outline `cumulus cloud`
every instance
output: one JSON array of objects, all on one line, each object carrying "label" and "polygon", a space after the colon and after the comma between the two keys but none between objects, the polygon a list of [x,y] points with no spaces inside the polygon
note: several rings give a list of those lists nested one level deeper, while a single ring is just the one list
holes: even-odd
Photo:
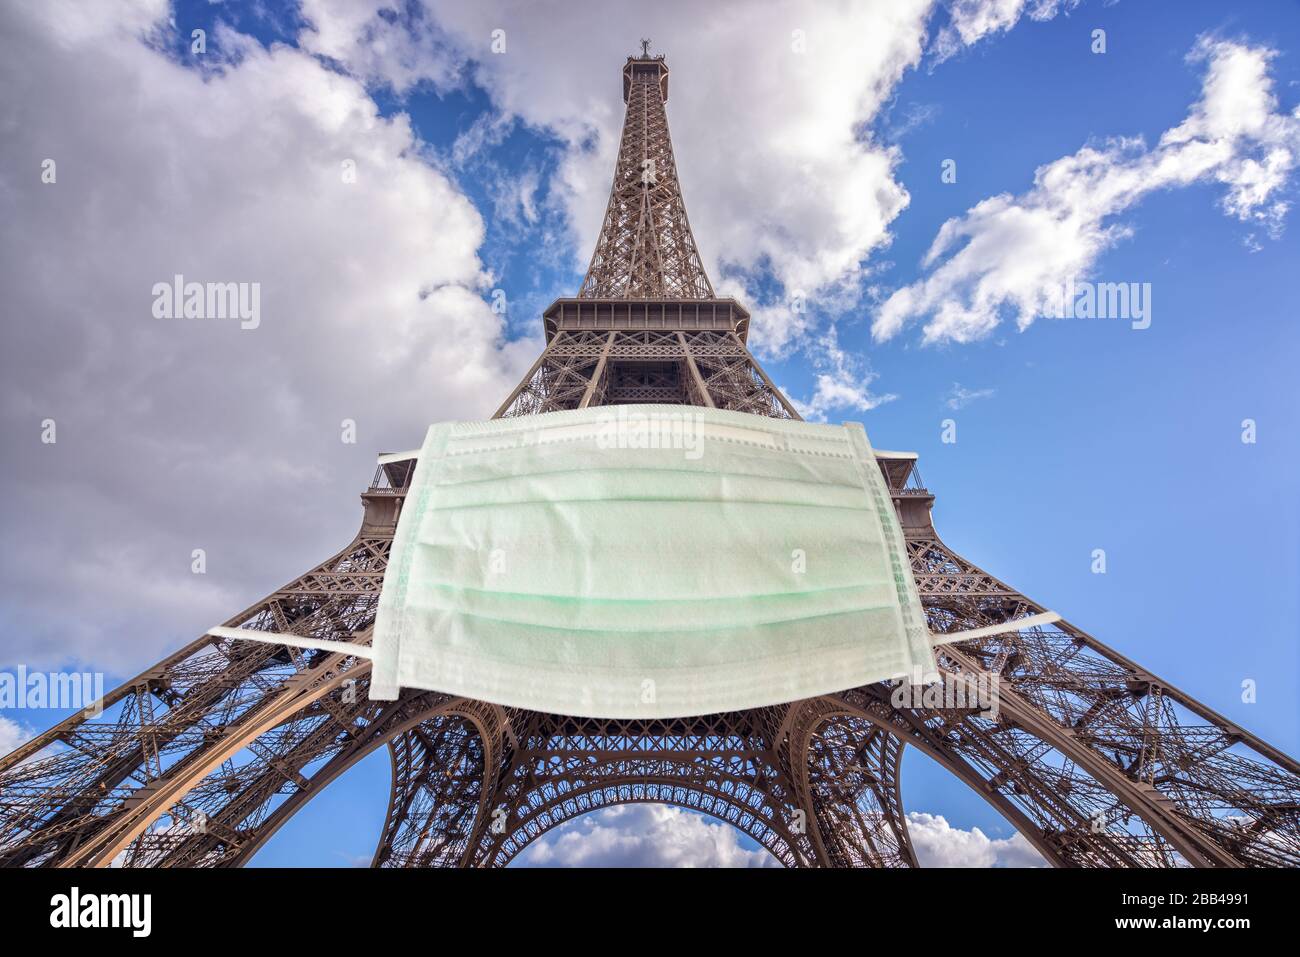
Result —
[{"label": "cumulus cloud", "polygon": [[441,92],[460,83],[460,62],[447,47],[444,38],[418,7],[413,9],[395,0],[301,0],[301,13],[307,24],[307,32],[298,40],[302,47],[345,66],[353,74],[371,83],[384,83],[402,94],[419,83],[428,83]]},{"label": "cumulus cloud", "polygon": [[731,826],[674,806],[631,803],[588,813],[553,830],[528,847],[517,860],[519,866],[542,867],[779,867],[779,862],[764,849],[742,847],[740,832]]},{"label": "cumulus cloud", "polygon": [[1276,234],[1289,207],[1279,194],[1300,157],[1300,112],[1280,112],[1268,66],[1275,53],[1267,48],[1207,37],[1198,42],[1188,59],[1205,65],[1201,96],[1182,123],[1164,132],[1155,146],[1148,148],[1140,138],[1120,138],[1089,146],[1037,169],[1032,189],[1017,198],[1005,193],[985,200],[942,226],[922,262],[929,275],[892,293],[878,309],[872,335],[881,342],[898,334],[910,322],[924,318],[923,341],[969,342],[989,335],[1006,312],[1013,313],[1022,331],[1041,315],[1053,313],[1069,280],[1083,279],[1101,254],[1132,232],[1115,218],[1153,191],[1216,181],[1226,189],[1220,204],[1229,216]]},{"label": "cumulus cloud", "polygon": [[[376,451],[413,446],[432,419],[486,417],[536,353],[537,342],[504,343],[502,323],[483,298],[488,278],[476,252],[485,232],[479,213],[448,178],[421,158],[423,149],[404,114],[384,118],[362,83],[289,46],[270,49],[227,31],[221,46],[238,57],[192,70],[166,55],[169,8],[164,0],[107,5],[54,1],[4,6],[0,17],[0,215],[6,223],[0,248],[7,307],[0,426],[7,451],[2,506],[11,547],[0,560],[7,588],[6,633],[25,637],[4,656],[36,666],[82,659],[124,671],[150,662],[344,546],[360,523],[356,495],[369,481]],[[179,274],[191,281],[259,283],[262,316],[255,330],[231,321],[153,318],[153,286]],[[193,550],[206,551],[206,575],[191,574]],[[46,418],[55,422],[55,443],[40,441]],[[356,444],[343,442],[345,419],[356,423]],[[46,159],[54,160],[55,182],[41,181]]]},{"label": "cumulus cloud", "polygon": [[[740,831],[701,814],[668,805],[630,804],[592,811],[564,824],[535,841],[517,858],[517,866],[549,867],[777,867],[780,863],[764,849],[743,846]],[[977,827],[967,831],[952,826],[943,816],[914,811],[908,815],[909,830],[921,867],[1037,867],[1046,864],[1040,854],[1019,834],[1007,839],[992,839]]]},{"label": "cumulus cloud", "polygon": [[36,735],[31,729],[3,715],[0,715],[0,757],[6,756]]},{"label": "cumulus cloud", "polygon": [[1022,835],[1018,834],[1006,839],[990,839],[978,826],[968,831],[952,827],[944,816],[919,812],[908,813],[909,833],[921,867],[951,867],[974,868],[1009,867],[1045,867],[1045,860]]},{"label": "cumulus cloud", "polygon": [[1010,30],[1025,14],[1035,21],[1045,21],[1062,12],[1068,12],[1078,6],[1080,0],[951,0],[949,22],[937,31],[932,47],[937,59],[941,61],[951,57],[967,46],[973,45],[986,36]]},{"label": "cumulus cloud", "polygon": [[830,410],[869,411],[896,398],[894,394],[876,394],[869,388],[878,375],[866,369],[865,364],[859,357],[845,351],[839,346],[837,329],[833,324],[809,346],[807,351],[815,369],[815,387],[813,395],[806,401],[790,399],[804,419],[824,422]]}]

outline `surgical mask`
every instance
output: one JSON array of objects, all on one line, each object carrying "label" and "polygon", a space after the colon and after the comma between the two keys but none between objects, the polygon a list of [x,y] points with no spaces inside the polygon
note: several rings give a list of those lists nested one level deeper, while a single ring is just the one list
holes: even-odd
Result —
[{"label": "surgical mask", "polygon": [[396,530],[370,647],[229,629],[214,632],[372,656],[371,699],[393,700],[402,688],[434,690],[519,708],[584,717],[671,718],[772,705],[935,669],[929,634],[892,502],[862,425],[811,424],[706,408],[653,405],[602,407],[472,423],[441,423],[429,428]]}]

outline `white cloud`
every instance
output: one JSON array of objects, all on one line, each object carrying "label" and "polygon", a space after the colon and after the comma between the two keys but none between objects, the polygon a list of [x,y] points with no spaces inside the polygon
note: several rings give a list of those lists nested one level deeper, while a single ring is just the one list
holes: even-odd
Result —
[{"label": "white cloud", "polygon": [[29,728],[5,716],[0,715],[0,757],[5,757],[33,737],[35,733]]},{"label": "white cloud", "polygon": [[996,390],[992,388],[973,390],[967,389],[954,382],[945,400],[947,407],[953,410],[959,410],[975,401],[993,396]]},{"label": "white cloud", "polygon": [[304,48],[343,64],[355,75],[369,82],[383,82],[401,93],[424,81],[439,90],[446,90],[460,81],[458,60],[449,54],[439,33],[425,17],[407,15],[397,0],[301,0],[301,13],[309,25],[298,43]]},{"label": "white cloud", "polygon": [[[7,657],[35,666],[79,659],[126,671],[155,659],[344,546],[360,523],[356,495],[369,481],[376,451],[413,446],[430,420],[486,417],[536,354],[536,341],[502,345],[503,325],[483,298],[487,276],[476,251],[485,235],[481,216],[445,175],[429,165],[405,115],[383,118],[362,84],[289,47],[267,49],[226,32],[220,47],[239,50],[237,65],[214,58],[202,73],[179,65],[141,37],[167,27],[167,3],[85,4],[54,0],[0,10],[0,215],[6,224],[0,247],[8,319],[0,385],[4,446],[23,467],[6,471],[2,493],[5,528],[22,546],[0,558],[10,606]],[[191,280],[261,283],[261,325],[250,332],[222,322],[152,318],[152,286],[179,273]],[[189,572],[194,548],[207,550],[207,575]],[[57,444],[42,445],[40,422],[57,422]],[[357,422],[357,444],[340,442],[344,418]],[[58,162],[55,184],[40,182],[44,158]],[[343,181],[343,161],[355,161],[356,183]]]},{"label": "white cloud", "polygon": [[922,263],[930,275],[894,292],[881,306],[872,325],[876,340],[892,339],[908,322],[925,317],[923,340],[968,342],[989,335],[1005,310],[1014,313],[1022,330],[1049,310],[1069,279],[1083,279],[1101,254],[1132,231],[1114,218],[1152,191],[1214,180],[1227,188],[1221,205],[1230,216],[1277,233],[1288,204],[1277,196],[1300,157],[1300,113],[1280,113],[1268,71],[1273,50],[1203,37],[1189,58],[1206,64],[1202,95],[1181,124],[1166,131],[1152,149],[1140,139],[1114,139],[1085,148],[1037,169],[1032,190],[1017,198],[1004,193],[985,200],[942,226]]},{"label": "white cloud", "polygon": [[[517,858],[518,866],[589,867],[777,867],[780,863],[765,850],[742,847],[740,831],[709,817],[672,806],[651,804],[629,804],[600,809],[580,816],[543,835]],[[909,830],[921,867],[1038,867],[1046,863],[1039,853],[1019,833],[1005,839],[990,838],[978,827],[968,831],[953,827],[943,816],[913,811],[908,816]]]},{"label": "white cloud", "polygon": [[1044,21],[1052,18],[1061,12],[1068,12],[1078,6],[1079,0],[951,0],[949,22],[938,31],[932,46],[936,56],[940,61],[950,58],[964,47],[972,45],[988,35],[1008,31],[1026,14],[1033,20]]},{"label": "white cloud", "polygon": [[653,804],[629,804],[591,812],[550,831],[528,847],[516,860],[520,866],[549,867],[776,867],[780,864],[767,850],[742,847],[740,832],[729,825],[677,807]]},{"label": "white cloud", "polygon": [[840,348],[836,326],[832,325],[811,343],[807,351],[814,365],[816,386],[813,396],[805,402],[791,397],[792,402],[805,420],[824,421],[829,411],[839,409],[860,412],[869,411],[896,398],[895,394],[875,394],[869,388],[878,375],[867,370],[862,360]]},{"label": "white cloud", "polygon": [[909,833],[921,867],[960,867],[967,868],[1016,867],[1041,867],[1046,863],[1042,857],[1024,837],[1018,833],[1007,839],[990,839],[978,826],[968,831],[952,827],[944,816],[918,812],[908,813]]}]

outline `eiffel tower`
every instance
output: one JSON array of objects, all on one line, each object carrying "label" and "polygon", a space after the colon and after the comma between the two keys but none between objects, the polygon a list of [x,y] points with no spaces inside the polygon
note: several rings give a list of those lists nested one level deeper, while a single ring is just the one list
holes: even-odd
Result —
[{"label": "eiffel tower", "polygon": [[[102,717],[72,716],[0,761],[0,863],[10,866],[230,867],[246,864],[282,825],[339,776],[381,746],[391,755],[392,781],[386,820],[373,859],[374,867],[503,866],[545,832],[587,811],[636,801],[678,805],[730,823],[788,866],[916,866],[898,776],[905,747],[918,748],[985,799],[1054,866],[1295,866],[1300,864],[1300,769],[1297,762],[1064,620],[1058,624],[940,645],[937,654],[943,685],[996,675],[1001,702],[996,715],[969,707],[896,707],[887,683],[768,708],[671,720],[595,720],[519,710],[439,693],[408,691],[393,703],[367,700],[369,661],[348,655],[203,636],[107,694]],[[735,300],[715,296],[689,227],[667,125],[668,67],[646,44],[621,69],[626,114],[607,214],[578,297],[558,300],[543,313],[546,348],[495,415],[516,416],[619,402],[692,404],[780,417],[800,417],[747,349],[749,313]],[[416,463],[408,460],[381,464],[363,494],[361,530],[343,550],[228,620],[227,625],[368,644],[397,517]],[[878,458],[906,534],[910,559],[932,632],[945,633],[1028,617],[1044,608],[946,547],[930,523],[934,495],[920,482],[915,455],[886,452]]]}]

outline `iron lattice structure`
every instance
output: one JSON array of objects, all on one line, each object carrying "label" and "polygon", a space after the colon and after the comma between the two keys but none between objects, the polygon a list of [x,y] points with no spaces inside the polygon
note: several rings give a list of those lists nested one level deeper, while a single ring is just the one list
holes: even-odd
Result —
[{"label": "iron lattice structure", "polygon": [[691,231],[677,175],[665,107],[668,91],[668,71],[662,59],[647,57],[629,59],[623,70],[624,99],[627,107],[607,213],[579,296],[586,298],[632,298],[707,299],[714,294],[704,269]]},{"label": "iron lattice structure", "polygon": [[[1300,863],[1300,769],[1295,761],[1067,622],[939,647],[942,687],[957,690],[974,677],[997,676],[1000,699],[996,716],[944,695],[901,706],[886,683],[752,711],[664,721],[593,720],[524,711],[430,692],[407,692],[396,702],[368,701],[369,661],[351,656],[203,637],[109,693],[102,718],[73,716],[0,761],[0,863],[11,866],[236,866],[246,863],[282,825],[328,784],[377,748],[387,747],[393,763],[389,811],[372,863],[382,867],[502,866],[550,828],[592,809],[630,802],[666,803],[697,810],[736,826],[788,866],[915,866],[900,792],[899,763],[908,744],[930,756],[989,802],[1052,864],[1063,866],[1295,866]],[[714,299],[686,223],[664,113],[668,68],[649,55],[630,59],[623,70],[627,115],[609,213],[580,298],[557,301],[545,314],[547,348],[496,414],[515,415],[622,402],[690,403],[776,416],[798,417],[746,348],[748,315],[734,300]],[[368,644],[399,507],[415,464],[383,464],[363,496],[363,527],[344,550],[227,621],[228,625]],[[880,460],[905,531],[912,567],[933,631],[947,632],[1026,617],[1043,608],[945,547],[930,522],[933,496],[921,485],[912,455]],[[655,182],[629,179],[647,155],[657,158]]]}]

